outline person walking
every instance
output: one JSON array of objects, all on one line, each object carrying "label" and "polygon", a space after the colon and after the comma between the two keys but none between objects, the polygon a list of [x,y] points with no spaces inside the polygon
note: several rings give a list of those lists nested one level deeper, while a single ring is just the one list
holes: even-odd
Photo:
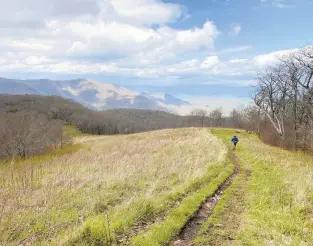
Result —
[{"label": "person walking", "polygon": [[239,139],[235,136],[234,136],[231,141],[233,144],[234,145],[233,150],[236,150],[236,146],[239,141]]}]

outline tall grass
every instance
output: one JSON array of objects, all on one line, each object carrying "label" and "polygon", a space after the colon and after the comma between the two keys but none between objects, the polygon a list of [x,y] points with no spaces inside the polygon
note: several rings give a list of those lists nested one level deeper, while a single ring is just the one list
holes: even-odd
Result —
[{"label": "tall grass", "polygon": [[228,160],[225,167],[221,173],[211,182],[206,186],[185,199],[180,205],[179,207],[170,212],[165,221],[155,225],[148,231],[134,237],[132,241],[132,245],[142,245],[153,246],[169,244],[178,234],[181,228],[185,225],[188,220],[198,209],[201,204],[209,197],[213,195],[218,188],[234,171],[234,166]]},{"label": "tall grass", "polygon": [[[313,227],[313,162],[312,157],[300,152],[290,152],[266,145],[259,140],[256,136],[243,133],[239,134],[230,129],[221,129],[212,131],[226,141],[230,141],[231,136],[235,134],[240,137],[239,147],[236,153],[242,166],[243,170],[248,171],[248,176],[241,173],[234,182],[234,186],[230,188],[217,206],[213,215],[202,230],[198,238],[198,245],[277,245],[312,245],[313,239],[312,233]],[[227,221],[237,225],[235,228],[227,224]],[[231,206],[236,199],[237,203]]]},{"label": "tall grass", "polygon": [[278,148],[268,146],[255,139],[247,138],[243,143],[246,149],[241,156],[246,165],[251,165],[253,170],[249,187],[249,201],[250,208],[239,235],[242,242],[246,242],[267,244],[271,243],[283,245],[312,245],[313,239],[312,233],[313,227],[313,162],[311,157],[301,152],[295,153],[282,150]]},{"label": "tall grass", "polygon": [[[76,143],[83,143],[88,147],[67,155],[46,159],[35,163],[30,161],[21,165],[6,164],[0,169],[1,175],[0,186],[1,192],[0,209],[2,215],[0,223],[0,244],[13,245],[24,243],[45,245],[76,244],[102,244],[114,238],[120,233],[126,233],[140,220],[150,221],[159,213],[171,208],[185,193],[191,192],[202,185],[202,179],[208,175],[212,178],[216,177],[223,167],[226,151],[222,143],[205,129],[180,129],[178,130],[168,130],[125,136],[82,136],[77,138]],[[23,181],[31,175],[31,183]]]}]

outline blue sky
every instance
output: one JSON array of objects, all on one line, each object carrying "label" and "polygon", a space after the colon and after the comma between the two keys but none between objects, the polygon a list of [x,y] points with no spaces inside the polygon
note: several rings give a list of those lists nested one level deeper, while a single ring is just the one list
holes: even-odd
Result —
[{"label": "blue sky", "polygon": [[248,103],[256,74],[275,62],[278,57],[313,43],[313,0],[163,0],[67,0],[31,0],[27,1],[17,0],[8,1],[0,0],[2,7],[0,11],[0,76],[12,78],[44,78],[57,79],[90,78],[105,82],[116,83],[131,89],[153,93],[166,92],[187,99],[196,105],[211,108],[211,105],[227,108],[242,106]]}]

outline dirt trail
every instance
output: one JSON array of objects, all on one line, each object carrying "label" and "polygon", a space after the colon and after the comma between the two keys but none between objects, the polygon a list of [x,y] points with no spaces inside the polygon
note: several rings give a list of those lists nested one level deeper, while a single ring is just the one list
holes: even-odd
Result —
[{"label": "dirt trail", "polygon": [[176,239],[171,245],[176,246],[190,246],[194,245],[193,241],[197,235],[202,223],[208,220],[209,217],[213,212],[216,205],[221,198],[227,188],[230,187],[240,170],[240,168],[235,154],[231,150],[231,158],[235,166],[234,173],[223,183],[219,187],[214,194],[210,197],[201,205],[196,213],[192,216],[181,230],[178,237]]}]

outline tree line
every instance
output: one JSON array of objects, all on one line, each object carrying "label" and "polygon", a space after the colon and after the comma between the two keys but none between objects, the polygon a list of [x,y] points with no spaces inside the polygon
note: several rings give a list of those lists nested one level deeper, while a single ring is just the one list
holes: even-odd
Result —
[{"label": "tree line", "polygon": [[287,56],[280,58],[276,64],[258,75],[255,94],[253,99],[256,106],[256,111],[255,113],[263,128],[261,136],[271,143],[285,148],[300,149],[306,150],[312,149],[313,143],[312,139],[313,133],[313,45],[302,49]]},{"label": "tree line", "polygon": [[10,158],[18,156],[22,158],[25,158],[29,156],[43,153],[61,146],[62,142],[62,125],[60,121],[50,120],[45,116],[31,113],[13,113],[0,116],[0,157],[8,157]]}]

